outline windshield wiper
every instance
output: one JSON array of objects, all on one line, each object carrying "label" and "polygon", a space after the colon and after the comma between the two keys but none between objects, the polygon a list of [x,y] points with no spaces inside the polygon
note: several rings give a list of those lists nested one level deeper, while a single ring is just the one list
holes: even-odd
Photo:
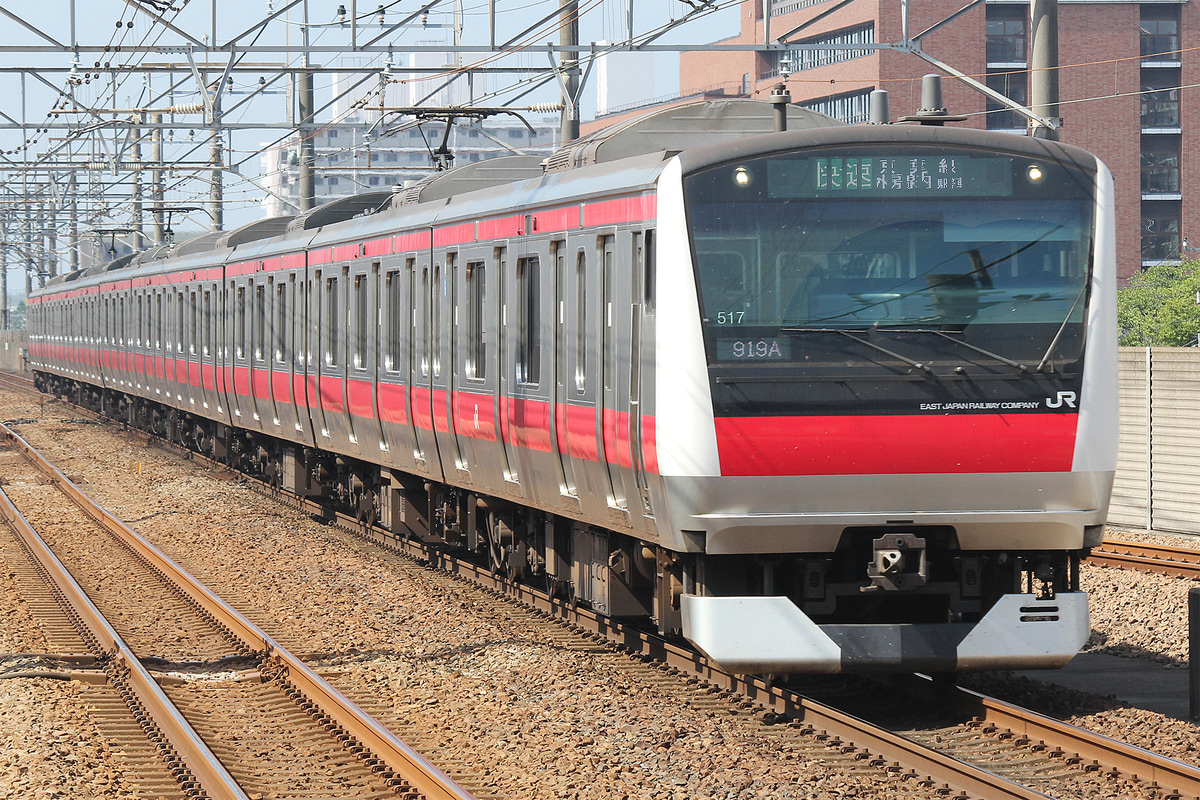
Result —
[{"label": "windshield wiper", "polygon": [[934,329],[916,328],[890,328],[880,325],[880,329],[898,332],[932,334],[948,340],[956,344],[969,349],[1018,370],[1023,373],[1028,372],[1028,367],[1024,364],[1012,360],[999,354],[977,346],[949,335],[942,331]]},{"label": "windshield wiper", "polygon": [[1056,347],[1075,309],[1086,291],[1086,283],[1080,290],[1058,329],[1054,337],[1043,356],[1035,371],[1040,373],[1050,358],[1051,354]]},{"label": "windshield wiper", "polygon": [[856,342],[887,355],[912,367],[928,373],[932,373],[932,368],[927,364],[918,362],[854,335],[847,330],[834,328],[815,328],[791,327],[789,328],[781,328],[781,333],[795,334],[802,333],[835,333],[846,337]]}]

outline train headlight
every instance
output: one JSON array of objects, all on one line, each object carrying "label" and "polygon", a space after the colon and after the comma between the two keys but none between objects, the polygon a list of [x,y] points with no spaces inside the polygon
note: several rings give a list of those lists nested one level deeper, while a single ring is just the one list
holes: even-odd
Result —
[{"label": "train headlight", "polygon": [[752,180],[752,176],[748,169],[744,167],[737,167],[734,171],[733,178],[736,185],[740,187],[748,186]]},{"label": "train headlight", "polygon": [[1032,184],[1036,185],[1041,183],[1045,176],[1044,171],[1040,165],[1036,164],[1031,164],[1026,169],[1026,176],[1028,181]]}]

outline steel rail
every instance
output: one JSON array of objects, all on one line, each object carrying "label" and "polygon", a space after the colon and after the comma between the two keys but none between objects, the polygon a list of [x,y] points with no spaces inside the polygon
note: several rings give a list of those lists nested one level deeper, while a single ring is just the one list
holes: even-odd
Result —
[{"label": "steel rail", "polygon": [[213,615],[216,621],[253,649],[260,651],[282,669],[283,675],[348,734],[369,750],[380,761],[428,800],[474,800],[473,796],[359,707],[256,625],[210,591],[175,562],[105,509],[94,502],[61,472],[15,432],[0,423],[0,429],[34,465],[96,522],[117,536],[155,568],[159,570],[201,608]]},{"label": "steel rail", "polygon": [[[416,540],[402,538],[339,513],[335,517],[342,527],[387,549],[404,554],[580,628],[632,654],[659,661],[720,688],[737,693],[771,711],[818,728],[876,756],[894,762],[933,781],[979,797],[1036,800],[1048,796],[808,698],[804,698],[752,676],[728,674],[698,652],[629,627],[526,586],[511,583],[478,566]],[[1128,744],[1080,729],[961,688],[955,700],[966,710],[990,724],[1003,727],[1099,762],[1200,798],[1200,770]],[[303,509],[328,511],[315,501],[286,494],[250,476],[263,493]],[[197,455],[173,443],[146,434],[172,450]],[[224,466],[203,456],[199,457],[215,466]]]},{"label": "steel rail", "polygon": [[[338,515],[343,526],[392,550],[398,550],[501,595],[510,597],[543,613],[585,629],[632,654],[656,660],[756,702],[771,711],[828,733],[846,742],[846,753],[859,749],[961,792],[991,800],[1045,800],[1048,796],[976,766],[940,752],[834,708],[771,685],[756,677],[725,672],[702,654],[659,637],[616,622],[587,609],[568,604],[529,587],[504,581],[485,568],[456,559],[413,540],[400,539],[372,528],[368,529],[348,516]],[[312,502],[296,498],[299,505]]]},{"label": "steel rail", "polygon": [[1200,797],[1200,768],[1175,760],[1109,737],[1071,725],[1020,707],[960,687],[956,689],[958,699],[966,711],[977,716],[984,722],[996,725],[1068,752],[1072,751],[1081,758],[1133,775],[1186,796]]},{"label": "steel rail", "polygon": [[1106,539],[1100,546],[1092,549],[1087,561],[1098,565],[1137,570],[1188,578],[1200,578],[1200,550],[1156,544]]},{"label": "steel rail", "polygon": [[[90,599],[62,563],[13,504],[7,494],[0,489],[0,512],[28,550],[38,562],[98,647],[111,646],[112,650],[106,654],[109,660],[115,662],[130,690],[135,694],[175,753],[182,761],[204,795],[212,800],[250,800],[246,794],[171,701],[126,643]],[[6,426],[0,425],[4,435],[15,436]]]}]

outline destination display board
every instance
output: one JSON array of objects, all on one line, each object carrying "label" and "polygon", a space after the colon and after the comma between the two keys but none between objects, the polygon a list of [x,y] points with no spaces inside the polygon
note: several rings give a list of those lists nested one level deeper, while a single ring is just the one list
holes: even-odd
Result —
[{"label": "destination display board", "polygon": [[952,155],[839,156],[773,160],[768,164],[767,195],[774,199],[855,197],[860,198],[939,197],[1010,197],[1013,193],[1013,159],[1009,157],[991,157],[969,156],[957,153]]}]

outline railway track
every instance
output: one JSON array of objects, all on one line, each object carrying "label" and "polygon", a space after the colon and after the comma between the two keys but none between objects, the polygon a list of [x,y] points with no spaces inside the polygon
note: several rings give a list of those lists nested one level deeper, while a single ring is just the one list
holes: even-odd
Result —
[{"label": "railway track", "polygon": [[[56,648],[91,652],[113,691],[97,708],[121,742],[140,728],[159,757],[159,767],[142,757],[147,776],[141,789],[162,794],[173,778],[171,796],[221,798],[329,796],[343,798],[401,797],[434,800],[470,800],[466,792],[269,636],[190,577],[180,567],[89,498],[10,429],[0,425],[0,447],[7,451],[0,466],[4,482],[0,510],[16,538],[15,544],[45,581],[80,635],[74,641],[61,625],[50,625]],[[170,681],[151,673],[150,666],[173,675]],[[162,603],[145,603],[147,595],[162,599]],[[190,674],[182,678],[177,668],[186,666]]]},{"label": "railway track", "polygon": [[[979,695],[925,682],[901,687],[895,694],[912,699],[907,709],[882,719],[879,687],[821,701],[819,691],[775,686],[753,678],[724,674],[696,652],[624,627],[521,586],[514,585],[446,554],[339,516],[338,524],[364,539],[411,560],[413,570],[435,566],[480,590],[498,604],[517,599],[532,617],[549,617],[567,626],[567,632],[614,646],[622,659],[633,658],[634,668],[680,686],[681,701],[700,707],[754,712],[757,735],[774,741],[785,751],[831,760],[854,770],[873,770],[896,780],[896,796],[1039,797],[1050,795],[1167,798],[1200,795],[1200,770]],[[316,507],[291,497],[287,502],[313,511]],[[260,492],[278,498],[278,491],[259,485]]]},{"label": "railway track", "polygon": [[1187,578],[1200,578],[1200,550],[1156,544],[1105,539],[1101,546],[1093,548],[1088,560],[1098,565],[1138,570]]}]

